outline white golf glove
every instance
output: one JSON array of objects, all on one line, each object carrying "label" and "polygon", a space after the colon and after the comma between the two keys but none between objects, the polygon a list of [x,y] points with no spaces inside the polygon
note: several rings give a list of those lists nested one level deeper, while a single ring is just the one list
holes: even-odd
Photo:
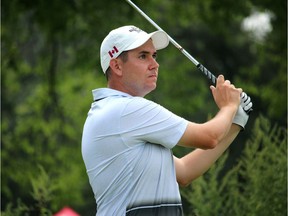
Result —
[{"label": "white golf glove", "polygon": [[241,95],[241,99],[240,106],[239,106],[236,114],[233,120],[233,123],[238,125],[242,127],[242,130],[246,129],[245,128],[245,126],[249,118],[249,116],[246,112],[251,108],[252,108],[253,104],[251,101],[251,99],[244,91]]}]

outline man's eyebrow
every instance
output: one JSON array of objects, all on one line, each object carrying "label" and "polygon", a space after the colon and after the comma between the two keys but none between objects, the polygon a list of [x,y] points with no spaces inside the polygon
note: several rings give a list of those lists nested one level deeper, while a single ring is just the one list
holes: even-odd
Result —
[{"label": "man's eyebrow", "polygon": [[[151,52],[143,50],[144,51],[140,51],[139,54],[151,54]],[[157,51],[153,52],[152,51],[152,55],[158,54],[157,53]]]}]

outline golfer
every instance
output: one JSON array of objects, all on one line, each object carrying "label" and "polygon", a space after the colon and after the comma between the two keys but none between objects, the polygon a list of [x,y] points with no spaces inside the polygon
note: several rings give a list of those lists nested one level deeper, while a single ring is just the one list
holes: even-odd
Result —
[{"label": "golfer", "polygon": [[[245,101],[241,100],[242,89],[234,86],[221,75],[217,78],[216,86],[210,87],[212,93],[219,110],[215,117],[207,122],[199,124],[185,119],[176,115],[155,102],[146,99],[143,97],[155,89],[159,72],[159,65],[156,60],[158,50],[165,48],[169,43],[168,37],[164,31],[157,31],[149,34],[134,26],[124,26],[113,30],[108,34],[101,44],[100,57],[102,69],[107,78],[107,88],[100,88],[92,91],[94,101],[91,106],[83,129],[82,146],[82,154],[91,186],[93,190],[97,205],[97,216],[147,215],[174,216],[183,215],[179,186],[185,186],[208,170],[211,166],[229,146],[246,124],[249,116],[243,111],[242,106],[253,106],[247,94]],[[196,148],[184,157],[180,158],[173,156],[172,149],[175,145]]]}]

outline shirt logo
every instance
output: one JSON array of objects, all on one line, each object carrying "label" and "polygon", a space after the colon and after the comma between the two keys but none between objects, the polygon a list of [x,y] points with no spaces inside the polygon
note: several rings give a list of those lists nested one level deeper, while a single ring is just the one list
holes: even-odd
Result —
[{"label": "shirt logo", "polygon": [[109,51],[108,54],[109,54],[112,59],[114,57],[112,56],[116,53],[118,53],[118,49],[114,46],[113,45],[113,50]]}]

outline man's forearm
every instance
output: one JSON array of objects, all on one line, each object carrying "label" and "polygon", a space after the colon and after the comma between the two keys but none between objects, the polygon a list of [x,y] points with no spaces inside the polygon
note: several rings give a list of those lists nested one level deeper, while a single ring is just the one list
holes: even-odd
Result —
[{"label": "man's forearm", "polygon": [[176,170],[177,180],[180,185],[187,185],[207,171],[224,152],[234,140],[240,131],[240,127],[236,125],[232,124],[232,125],[228,133],[225,137],[215,148],[207,150],[197,149],[183,157],[179,159],[175,157],[175,164]]}]

